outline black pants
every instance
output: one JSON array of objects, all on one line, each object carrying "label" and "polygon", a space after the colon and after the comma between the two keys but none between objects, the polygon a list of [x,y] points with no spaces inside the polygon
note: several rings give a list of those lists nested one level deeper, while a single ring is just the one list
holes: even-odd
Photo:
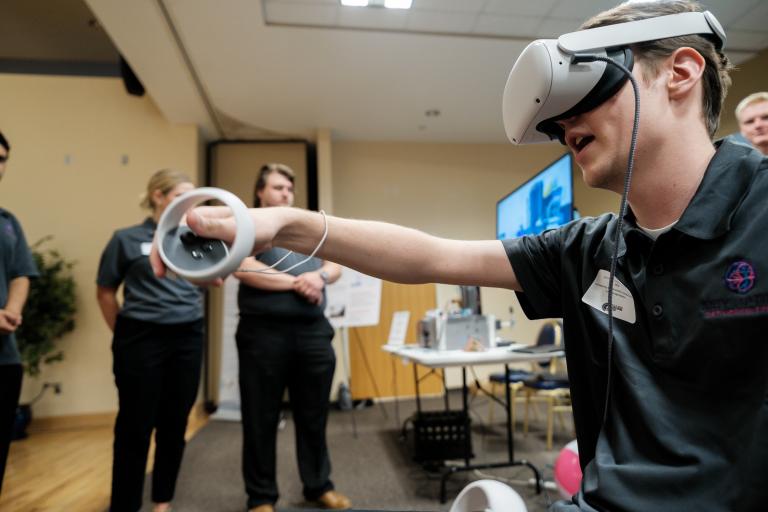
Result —
[{"label": "black pants", "polygon": [[203,341],[203,320],[179,324],[156,324],[119,316],[116,323],[113,344],[115,382],[118,388],[119,408],[114,430],[114,454],[110,511],[136,511],[141,508],[144,479],[151,433],[154,428],[156,445],[152,485],[152,501],[167,502],[172,500],[184,449],[187,418],[196,398],[200,375]]},{"label": "black pants", "polygon": [[333,329],[324,317],[307,319],[241,316],[236,338],[239,355],[239,372],[243,433],[243,452],[242,469],[245,482],[249,508],[268,503],[275,503],[278,498],[276,478],[276,440],[279,417],[284,391],[288,387],[296,432],[296,445],[299,470],[305,498],[312,501],[334,487],[329,477],[331,469],[325,435],[329,406],[329,397],[335,366],[335,355],[332,347]]},{"label": "black pants", "polygon": [[22,379],[23,373],[22,366],[18,364],[12,364],[10,365],[0,365],[0,492],[2,491],[2,487],[9,447],[13,433],[14,426],[21,388]]}]

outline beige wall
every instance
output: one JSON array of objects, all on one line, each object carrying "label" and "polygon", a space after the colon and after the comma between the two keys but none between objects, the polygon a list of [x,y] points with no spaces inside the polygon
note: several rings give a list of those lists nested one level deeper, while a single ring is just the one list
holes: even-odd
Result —
[{"label": "beige wall", "polygon": [[[199,173],[199,147],[197,130],[193,125],[180,126],[167,123],[149,99],[128,96],[120,79],[0,75],[0,127],[10,141],[12,148],[7,174],[0,185],[0,205],[18,215],[30,243],[50,233],[56,238],[48,245],[58,250],[68,259],[77,261],[74,271],[77,286],[77,329],[60,341],[66,361],[47,368],[37,383],[26,378],[24,396],[28,397],[39,389],[39,381],[60,381],[63,385],[62,395],[49,394],[36,404],[34,412],[38,416],[72,415],[116,410],[116,394],[111,371],[110,333],[102,319],[95,298],[95,278],[100,254],[113,230],[140,222],[144,216],[137,201],[151,173],[163,167],[174,167],[185,170],[193,177]],[[128,160],[125,165],[121,160],[125,154]]]},{"label": "beige wall", "polygon": [[732,73],[733,84],[728,93],[722,110],[720,130],[718,134],[722,136],[739,131],[734,112],[737,105],[743,98],[752,93],[760,91],[768,91],[768,49],[754,58],[738,66]]}]

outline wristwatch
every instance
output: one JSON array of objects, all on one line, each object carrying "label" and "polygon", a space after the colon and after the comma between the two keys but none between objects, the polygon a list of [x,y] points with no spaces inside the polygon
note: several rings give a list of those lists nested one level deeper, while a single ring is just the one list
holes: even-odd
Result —
[{"label": "wristwatch", "polygon": [[320,270],[319,274],[324,283],[327,284],[329,283],[330,277],[328,273],[324,270]]}]

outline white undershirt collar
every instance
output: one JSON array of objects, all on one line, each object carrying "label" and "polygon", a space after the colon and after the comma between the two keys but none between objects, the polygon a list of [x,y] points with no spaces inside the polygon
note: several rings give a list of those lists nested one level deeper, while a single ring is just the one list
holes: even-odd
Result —
[{"label": "white undershirt collar", "polygon": [[637,226],[644,232],[649,236],[655,240],[662,234],[667,232],[671,230],[675,226],[679,220],[679,219],[666,226],[659,228],[654,229],[648,228],[641,226],[638,222]]}]

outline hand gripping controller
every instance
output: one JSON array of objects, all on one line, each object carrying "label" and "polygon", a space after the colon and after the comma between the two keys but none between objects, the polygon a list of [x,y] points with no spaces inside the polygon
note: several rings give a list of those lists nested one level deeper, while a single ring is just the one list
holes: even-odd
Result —
[{"label": "hand gripping controller", "polygon": [[[194,281],[209,281],[227,276],[237,270],[243,259],[251,255],[255,234],[255,227],[244,203],[235,195],[225,190],[211,187],[202,187],[181,195],[171,202],[161,216],[157,230],[157,243],[160,256],[168,269],[181,277]],[[221,201],[230,209],[235,219],[237,232],[233,243],[230,247],[221,240],[199,237],[189,227],[179,224],[185,214],[192,208],[212,199]]]}]

